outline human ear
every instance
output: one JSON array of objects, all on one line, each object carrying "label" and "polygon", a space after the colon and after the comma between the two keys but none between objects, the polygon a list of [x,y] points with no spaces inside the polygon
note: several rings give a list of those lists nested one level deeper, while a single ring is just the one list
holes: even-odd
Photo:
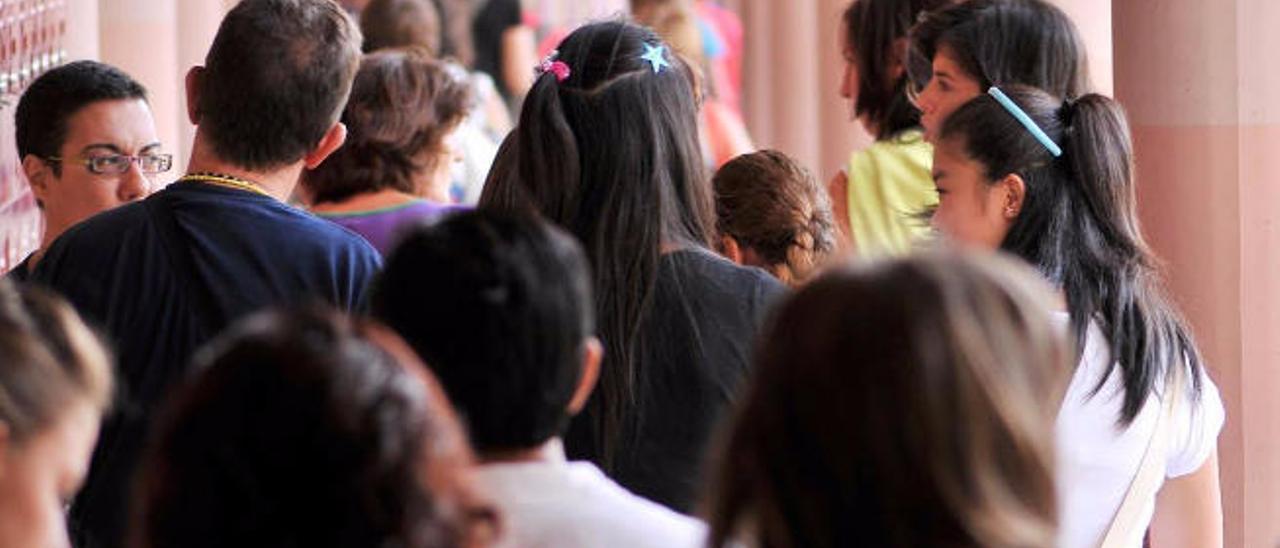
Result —
[{"label": "human ear", "polygon": [[584,408],[597,383],[600,371],[600,367],[603,356],[603,348],[599,340],[595,337],[588,337],[583,343],[581,374],[579,380],[578,385],[570,402],[567,410],[570,416],[576,415]]},{"label": "human ear", "polygon": [[891,83],[896,82],[905,74],[906,61],[909,49],[909,40],[904,36],[893,41],[890,57],[887,61],[887,73]]},{"label": "human ear", "polygon": [[304,164],[307,170],[314,169],[322,164],[324,160],[344,143],[347,137],[347,129],[344,123],[337,122],[328,130],[315,147],[304,156]]},{"label": "human ear", "polygon": [[741,248],[736,239],[728,235],[721,236],[721,253],[730,260],[739,265],[743,264],[743,256]]},{"label": "human ear", "polygon": [[4,477],[6,473],[8,454],[8,450],[10,446],[10,430],[7,424],[3,422],[0,422],[0,478]]},{"label": "human ear", "polygon": [[1019,217],[1025,199],[1026,185],[1024,179],[1019,175],[1010,173],[996,183],[997,188],[1001,194],[1000,202],[1002,216],[1007,220],[1011,221]]},{"label": "human ear", "polygon": [[46,200],[45,199],[48,192],[48,177],[51,176],[50,169],[46,161],[32,154],[28,154],[22,159],[21,166],[38,204],[42,207]]},{"label": "human ear", "polygon": [[195,125],[199,125],[201,117],[198,108],[204,72],[204,67],[200,66],[194,66],[187,73],[184,81],[187,104],[187,112],[190,122]]}]

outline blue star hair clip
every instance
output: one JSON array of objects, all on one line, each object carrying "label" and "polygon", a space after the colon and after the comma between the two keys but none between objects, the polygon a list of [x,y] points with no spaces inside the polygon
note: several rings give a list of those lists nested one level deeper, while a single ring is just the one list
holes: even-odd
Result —
[{"label": "blue star hair clip", "polygon": [[666,47],[662,44],[655,45],[644,43],[645,53],[639,57],[651,65],[654,74],[661,72],[662,68],[671,66],[665,55]]}]

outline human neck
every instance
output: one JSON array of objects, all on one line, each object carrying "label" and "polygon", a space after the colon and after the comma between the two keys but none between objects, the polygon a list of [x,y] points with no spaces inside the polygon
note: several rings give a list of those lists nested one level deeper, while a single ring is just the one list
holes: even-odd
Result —
[{"label": "human neck", "polygon": [[566,458],[562,440],[558,437],[554,437],[537,447],[520,449],[489,451],[479,455],[480,461],[485,464],[542,462],[549,463],[566,462]]},{"label": "human neck", "polygon": [[61,222],[46,214],[44,219],[45,225],[41,243],[39,247],[32,255],[32,266],[38,260],[54,241],[74,223]]},{"label": "human neck", "polygon": [[201,137],[197,134],[188,168],[187,173],[216,173],[246,180],[259,187],[269,195],[282,202],[287,202],[296,187],[302,171],[302,161],[269,171],[255,171],[243,168],[219,158]]}]

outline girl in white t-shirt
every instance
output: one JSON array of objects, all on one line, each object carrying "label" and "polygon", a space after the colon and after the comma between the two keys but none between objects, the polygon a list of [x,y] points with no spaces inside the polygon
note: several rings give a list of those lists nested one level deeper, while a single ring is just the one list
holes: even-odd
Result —
[{"label": "girl in white t-shirt", "polygon": [[[1222,516],[1217,469],[1216,440],[1224,419],[1221,399],[1205,369],[1188,327],[1162,289],[1154,257],[1140,233],[1136,212],[1131,140],[1124,115],[1116,101],[1093,93],[1067,102],[1031,88],[1010,87],[990,90],[957,109],[943,124],[936,143],[933,174],[941,200],[932,222],[940,232],[963,244],[1003,250],[1028,260],[1061,289],[1067,310],[1058,316],[1075,333],[1080,359],[1057,418],[1059,545],[1065,548],[1100,546],[1140,547],[1149,523],[1158,546],[1222,546]],[[1135,481],[1144,469],[1150,480]]]}]

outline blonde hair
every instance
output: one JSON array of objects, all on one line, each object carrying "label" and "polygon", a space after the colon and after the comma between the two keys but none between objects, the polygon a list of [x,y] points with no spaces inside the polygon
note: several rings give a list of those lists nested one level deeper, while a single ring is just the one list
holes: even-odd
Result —
[{"label": "blonde hair", "polygon": [[637,23],[650,27],[681,56],[691,65],[700,71],[705,69],[706,58],[704,53],[701,32],[698,26],[697,15],[691,0],[631,0],[631,8],[633,16]]},{"label": "blonde hair", "polygon": [[720,457],[722,463],[711,509],[712,546],[723,546],[743,532],[765,547],[830,547],[861,543],[878,546],[972,546],[1018,548],[1053,547],[1057,525],[1053,465],[1053,422],[1072,367],[1064,330],[1050,319],[1051,292],[1027,267],[1006,259],[939,253],[871,266],[839,269],[818,278],[781,307],[758,355],[756,375]]},{"label": "blonde hair", "polygon": [[17,287],[9,281],[0,279],[0,420],[7,428],[10,439],[20,443],[53,425],[68,406],[78,401],[87,401],[101,412],[105,411],[110,401],[112,383],[111,360],[105,347],[65,301],[53,294],[35,287]]}]

